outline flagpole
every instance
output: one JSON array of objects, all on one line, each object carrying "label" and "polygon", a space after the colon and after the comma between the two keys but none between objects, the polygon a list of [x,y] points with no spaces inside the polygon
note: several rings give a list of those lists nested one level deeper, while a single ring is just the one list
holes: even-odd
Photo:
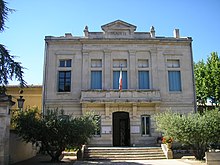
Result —
[{"label": "flagpole", "polygon": [[120,64],[120,68],[119,81],[119,99],[121,96],[121,92],[123,83],[122,85],[122,64]]}]

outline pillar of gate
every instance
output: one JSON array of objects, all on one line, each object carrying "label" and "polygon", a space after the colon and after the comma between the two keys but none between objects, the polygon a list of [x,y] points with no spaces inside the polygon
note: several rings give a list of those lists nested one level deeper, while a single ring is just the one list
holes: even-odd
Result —
[{"label": "pillar of gate", "polygon": [[2,95],[0,95],[0,165],[8,165],[9,163],[9,147],[10,129],[10,108],[14,103],[11,98],[12,97],[4,94]]}]

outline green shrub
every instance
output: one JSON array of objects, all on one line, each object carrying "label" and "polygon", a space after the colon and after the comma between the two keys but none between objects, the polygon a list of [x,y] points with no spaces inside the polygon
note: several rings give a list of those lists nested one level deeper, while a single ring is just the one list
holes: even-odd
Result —
[{"label": "green shrub", "polygon": [[156,124],[159,131],[162,131],[166,137],[167,136],[172,137],[174,140],[183,144],[189,146],[193,149],[196,159],[202,160],[205,156],[205,152],[212,143],[216,144],[220,142],[220,112],[217,110],[213,110],[209,111],[205,111],[205,112],[201,114],[197,113],[191,113],[186,115],[182,115],[178,113],[174,113],[170,111],[169,111],[155,115]]},{"label": "green shrub", "polygon": [[65,115],[63,111],[58,109],[52,110],[47,110],[45,115],[43,117],[37,109],[32,109],[26,111],[20,112],[15,119],[16,126],[16,130],[19,136],[23,138],[24,141],[29,142],[36,143],[40,141],[42,143],[43,149],[49,154],[54,162],[59,161],[59,157],[66,148],[79,148],[86,143],[93,133],[96,127],[96,125],[92,115],[88,115],[80,117],[73,117],[69,115]]}]

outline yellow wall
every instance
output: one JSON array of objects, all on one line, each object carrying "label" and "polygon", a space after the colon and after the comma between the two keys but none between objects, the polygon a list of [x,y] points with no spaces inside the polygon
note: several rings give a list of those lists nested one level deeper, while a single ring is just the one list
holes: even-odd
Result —
[{"label": "yellow wall", "polygon": [[15,105],[13,105],[11,109],[14,110],[14,109],[18,109],[17,102],[17,98],[18,100],[19,96],[23,96],[23,97],[25,100],[23,108],[25,109],[34,107],[38,107],[39,110],[43,109],[42,108],[42,86],[40,85],[31,85],[33,86],[29,86],[22,89],[23,91],[23,93],[21,94],[19,93],[20,89],[20,87],[18,86],[7,86],[7,91],[5,92],[9,95],[12,95],[12,99],[15,103]]},{"label": "yellow wall", "polygon": [[[11,113],[13,119],[13,112],[14,110],[18,110],[17,101],[18,97],[22,95],[25,100],[23,109],[35,107],[39,107],[38,108],[40,112],[42,108],[42,86],[38,85],[40,86],[29,86],[22,89],[24,93],[20,94],[20,92],[19,94],[20,88],[19,86],[7,86],[7,90],[6,92],[7,94],[12,96],[12,100],[16,103],[11,107]],[[28,159],[36,155],[37,152],[39,148],[34,147],[31,143],[26,143],[21,140],[14,132],[13,134],[13,125],[11,125],[10,139],[9,143],[10,149],[10,163],[13,163],[18,162],[23,160]]]}]

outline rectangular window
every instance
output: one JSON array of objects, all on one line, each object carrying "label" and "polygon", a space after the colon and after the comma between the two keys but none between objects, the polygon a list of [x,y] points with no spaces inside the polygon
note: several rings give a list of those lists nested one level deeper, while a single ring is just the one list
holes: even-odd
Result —
[{"label": "rectangular window", "polygon": [[147,59],[139,59],[138,62],[138,68],[148,68],[149,67],[149,63]]},{"label": "rectangular window", "polygon": [[101,134],[101,116],[97,115],[95,115],[94,118],[94,120],[96,124],[96,129],[94,133],[95,136],[100,136]]},{"label": "rectangular window", "polygon": [[181,91],[181,75],[180,71],[168,71],[168,75],[169,87],[169,91]]},{"label": "rectangular window", "polygon": [[59,71],[58,80],[58,92],[70,92],[71,88],[71,71]]},{"label": "rectangular window", "polygon": [[92,59],[91,62],[91,67],[94,68],[101,68],[102,66],[102,60],[100,59]]},{"label": "rectangular window", "polygon": [[59,60],[59,67],[71,67],[72,60],[70,59],[61,59],[63,60]]},{"label": "rectangular window", "polygon": [[180,61],[177,59],[168,59],[167,62],[167,67],[170,68],[180,68]]},{"label": "rectangular window", "polygon": [[[119,89],[119,81],[120,71],[113,71],[113,89]],[[122,89],[127,89],[127,71],[122,71]]]},{"label": "rectangular window", "polygon": [[91,89],[102,89],[102,71],[91,71]]},{"label": "rectangular window", "polygon": [[125,59],[118,59],[116,60],[117,59],[113,60],[113,68],[122,68],[120,67],[124,68],[127,68],[127,60]]},{"label": "rectangular window", "polygon": [[142,116],[141,117],[141,121],[142,131],[142,135],[149,135],[150,133],[150,116],[144,116],[146,115]]},{"label": "rectangular window", "polygon": [[139,85],[139,89],[149,89],[150,88],[149,81],[149,71],[138,71],[138,77]]}]

